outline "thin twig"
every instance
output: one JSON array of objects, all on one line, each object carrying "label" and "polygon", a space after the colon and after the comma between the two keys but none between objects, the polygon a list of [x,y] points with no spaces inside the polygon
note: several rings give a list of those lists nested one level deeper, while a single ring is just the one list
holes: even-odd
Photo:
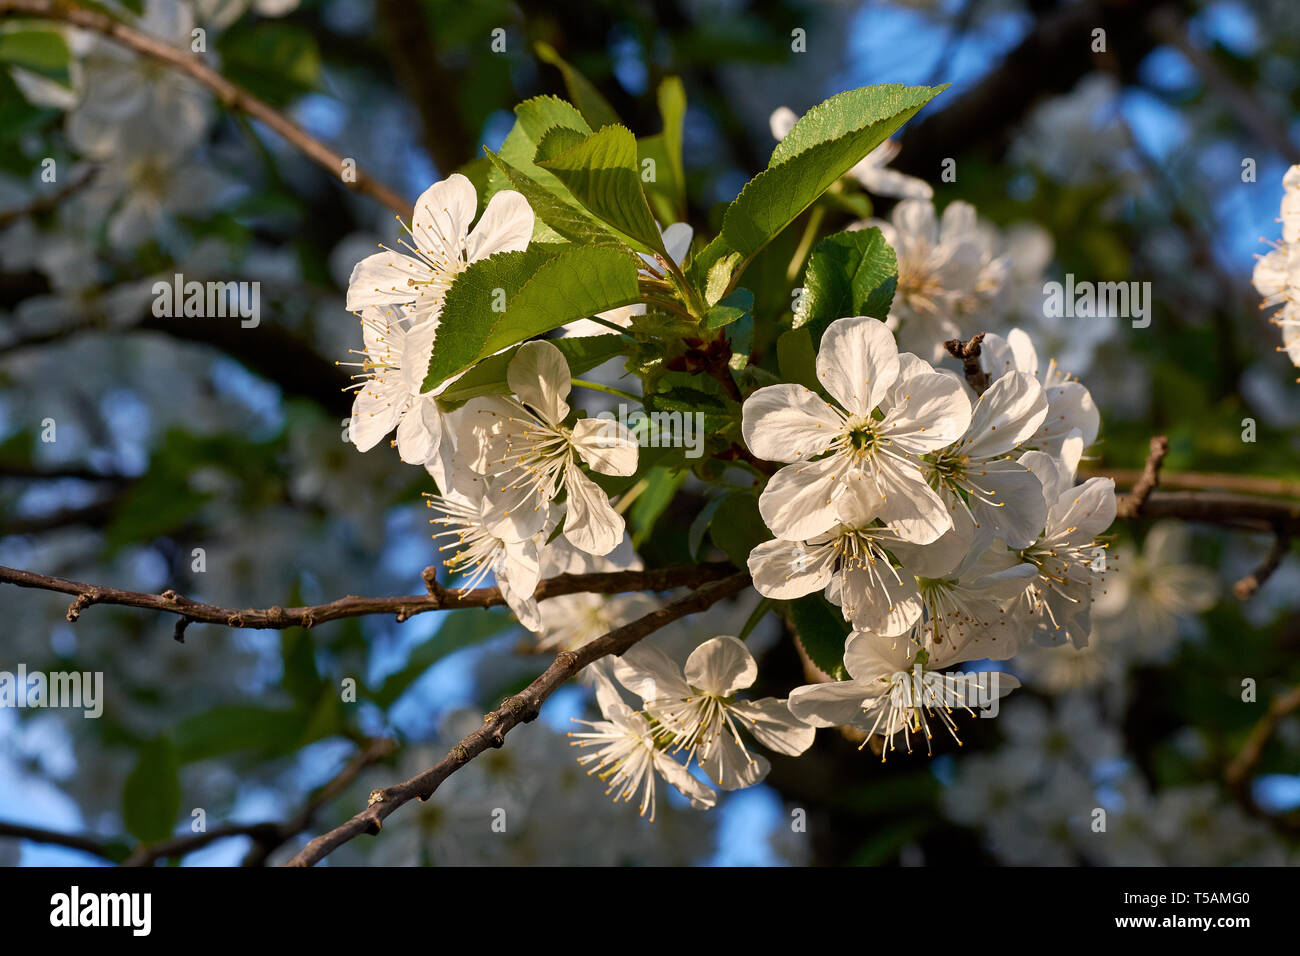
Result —
[{"label": "thin twig", "polygon": [[1249,809],[1255,806],[1249,787],[1249,782],[1256,770],[1281,721],[1288,716],[1300,710],[1300,685],[1273,699],[1267,711],[1251,731],[1241,749],[1224,771],[1224,780],[1240,801]]},{"label": "thin twig", "polygon": [[[223,624],[230,627],[260,629],[308,628],[338,619],[377,614],[394,614],[400,623],[423,612],[467,608],[488,608],[506,603],[498,587],[445,591],[433,580],[429,594],[388,597],[345,597],[316,606],[240,610],[215,606],[187,598],[170,589],[157,595],[96,585],[0,566],[0,583],[75,595],[66,615],[71,623],[92,605],[130,606],[175,614],[191,622]],[[533,594],[536,600],[577,593],[623,593],[633,591],[663,591],[723,578],[735,569],[725,562],[671,567],[647,571],[625,571],[559,575],[539,582]],[[426,573],[426,585],[432,578]]]},{"label": "thin twig", "polygon": [[1169,442],[1167,436],[1155,436],[1150,441],[1149,454],[1143,470],[1135,482],[1129,494],[1121,497],[1117,500],[1117,518],[1135,518],[1142,515],[1146,504],[1159,481],[1161,467],[1169,449]]},{"label": "thin twig", "polygon": [[362,834],[378,834],[386,817],[412,799],[427,800],[445,779],[487,749],[503,746],[505,735],[520,723],[535,720],[544,701],[559,687],[586,666],[603,657],[623,653],[647,635],[682,617],[704,610],[719,601],[741,592],[749,583],[749,574],[741,572],[705,585],[687,595],[594,640],[574,651],[561,651],[547,670],[520,693],[505,700],[499,710],[487,715],[480,727],[457,743],[439,763],[406,781],[371,793],[368,806],[345,823],[315,839],[285,865],[299,867],[312,866],[349,841]]},{"label": "thin twig", "polygon": [[117,44],[141,55],[171,66],[208,89],[229,109],[243,113],[272,129],[343,184],[382,203],[400,216],[410,214],[412,206],[394,191],[363,171],[352,161],[353,181],[343,179],[345,158],[324,145],[283,114],[204,64],[198,56],[171,46],[97,11],[51,0],[0,0],[0,15],[19,15],[59,21],[100,34]]},{"label": "thin twig", "polygon": [[1234,586],[1234,594],[1240,601],[1245,601],[1254,596],[1260,588],[1278,568],[1290,549],[1291,535],[1285,527],[1275,528],[1272,546],[1268,554],[1254,572],[1238,581]]}]

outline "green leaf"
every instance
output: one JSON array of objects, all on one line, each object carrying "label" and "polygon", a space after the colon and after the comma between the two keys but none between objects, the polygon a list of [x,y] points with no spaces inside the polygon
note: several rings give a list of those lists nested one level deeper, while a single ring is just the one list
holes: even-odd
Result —
[{"label": "green leaf", "polygon": [[533,163],[542,164],[582,144],[589,136],[576,130],[563,127],[557,127],[546,132],[539,141]]},{"label": "green leaf", "polygon": [[595,129],[620,123],[620,119],[613,108],[595,86],[581,73],[560,57],[553,47],[543,42],[536,42],[535,49],[540,58],[560,70],[569,95],[591,127]]},{"label": "green leaf", "polygon": [[641,185],[636,138],[623,126],[605,126],[580,143],[537,163],[560,179],[575,198],[597,218],[637,241],[666,256],[661,237]]},{"label": "green leaf", "polygon": [[[533,244],[526,251],[501,253],[472,264],[455,279],[446,297],[424,387],[428,390],[500,350],[576,320],[638,301],[637,258],[625,250],[613,247]],[[504,311],[495,310],[504,299]]]},{"label": "green leaf", "polygon": [[684,87],[679,77],[669,76],[662,81],[657,92],[658,105],[664,126],[662,137],[671,168],[674,183],[678,190],[677,205],[684,206],[685,194],[685,177],[683,159],[683,137],[685,116],[687,105]]},{"label": "green leaf", "polygon": [[151,843],[166,839],[171,835],[180,807],[181,796],[179,776],[179,762],[174,748],[166,737],[160,736],[142,745],[135,765],[125,781],[122,800],[123,820],[128,831],[141,842]]},{"label": "green leaf", "polygon": [[70,86],[69,67],[71,55],[64,36],[53,29],[23,28],[0,32],[0,64],[18,67],[65,86]]},{"label": "green leaf", "polygon": [[786,331],[777,339],[777,351],[778,365],[782,378],[789,382],[801,384],[814,389],[818,388],[818,381],[816,369],[816,355],[809,329],[805,327]]},{"label": "green leaf", "polygon": [[918,111],[945,87],[908,87],[892,84],[847,91],[827,100],[804,115],[774,151],[768,167],[749,182],[725,212],[722,234],[726,246],[716,252],[708,267],[726,251],[738,251],[746,262],[810,206],[824,191]]},{"label": "green leaf", "polygon": [[808,264],[804,284],[806,289],[802,306],[795,315],[794,328],[808,328],[812,342],[819,342],[828,325],[836,319],[860,315],[883,319],[887,318],[897,283],[897,264],[894,252],[877,227],[864,230],[842,232],[826,237],[815,247]]},{"label": "green leaf", "polygon": [[384,710],[388,708],[435,663],[455,651],[474,645],[498,634],[515,625],[515,621],[510,615],[500,611],[485,611],[477,609],[464,609],[446,614],[435,633],[412,650],[404,667],[386,678],[380,687],[369,695],[371,700]]},{"label": "green leaf", "polygon": [[705,329],[716,329],[732,324],[752,313],[754,298],[752,292],[742,288],[734,291],[722,299],[709,309],[702,324]]},{"label": "green leaf", "polygon": [[725,499],[726,495],[720,495],[709,500],[692,522],[688,530],[688,550],[691,558],[698,558],[705,534],[709,531],[710,526],[719,508]]},{"label": "green leaf", "polygon": [[729,560],[739,568],[746,567],[750,552],[763,540],[770,537],[761,518],[754,495],[748,492],[738,492],[726,496],[717,508],[709,528],[710,536],[714,544],[727,554]]},{"label": "green leaf", "polygon": [[228,754],[248,751],[269,756],[277,756],[290,753],[297,748],[304,720],[301,711],[244,704],[230,704],[204,711],[182,720],[176,729],[176,749],[181,762],[188,763]]},{"label": "green leaf", "polygon": [[791,618],[800,644],[814,664],[825,673],[837,680],[844,680],[849,677],[843,665],[845,642],[850,630],[840,610],[832,606],[819,594],[812,594],[789,603]]},{"label": "green leaf", "polygon": [[[539,225],[549,228],[557,237],[584,244],[611,244],[619,241],[614,234],[604,227],[584,209],[507,163],[497,154],[487,151],[487,156],[497,171],[506,177],[510,187],[524,196],[535,214]],[[544,240],[545,236],[534,229],[534,240]]]},{"label": "green leaf", "polygon": [[[591,128],[578,110],[565,100],[550,95],[534,97],[515,106],[516,121],[498,153],[502,160],[524,175],[538,182],[557,195],[568,195],[563,186],[551,173],[536,166],[534,162],[538,144],[548,131],[558,127],[576,130],[585,136],[591,134]],[[510,187],[508,178],[496,168],[489,173],[489,193]]]},{"label": "green leaf", "polygon": [[652,532],[656,522],[671,502],[677,491],[689,475],[690,471],[660,466],[650,469],[643,478],[648,482],[646,488],[636,499],[630,512],[631,523],[634,529],[633,544],[639,548]]},{"label": "green leaf", "polygon": [[[482,360],[438,397],[439,403],[448,409],[457,407],[475,397],[509,393],[506,377],[508,365],[517,350],[517,346]],[[577,376],[623,353],[630,345],[624,336],[612,334],[605,335],[565,337],[549,340],[564,354],[572,375]]]}]

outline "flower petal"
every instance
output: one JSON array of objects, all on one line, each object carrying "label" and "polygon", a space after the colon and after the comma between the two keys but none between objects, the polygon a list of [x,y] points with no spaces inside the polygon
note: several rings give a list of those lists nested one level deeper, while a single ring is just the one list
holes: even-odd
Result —
[{"label": "flower petal", "polygon": [[831,580],[835,554],[832,548],[810,546],[803,542],[778,539],[762,542],[751,551],[747,563],[756,591],[768,598],[786,600],[812,593],[825,587]]},{"label": "flower petal", "polygon": [[456,173],[430,186],[416,201],[412,218],[411,231],[417,250],[435,261],[458,262],[461,254],[461,242],[465,237],[477,207],[477,194],[472,182],[462,174]]},{"label": "flower petal", "polygon": [[743,642],[732,636],[718,636],[703,643],[692,652],[685,663],[684,674],[689,684],[696,689],[717,697],[728,697],[741,690],[750,686],[757,677],[757,664]]},{"label": "flower petal", "polygon": [[569,407],[565,400],[572,389],[570,370],[563,353],[548,341],[532,341],[521,345],[510,361],[507,371],[507,383],[520,400],[537,412],[542,419],[552,426],[559,424],[569,412]]},{"label": "flower petal", "polygon": [[839,494],[848,464],[841,456],[831,456],[817,461],[787,465],[770,478],[759,499],[759,511],[768,527],[776,536],[789,540],[806,540],[826,531],[836,524],[835,496]]},{"label": "flower petal", "polygon": [[585,463],[598,473],[616,476],[629,476],[635,473],[638,464],[639,446],[637,439],[625,425],[615,420],[606,418],[585,418],[575,423],[571,436],[572,445]]},{"label": "flower petal", "polygon": [[474,262],[500,252],[521,251],[527,248],[534,229],[535,214],[522,194],[511,190],[503,190],[493,195],[478,223],[468,237],[466,245],[466,257],[468,262]]},{"label": "flower petal", "polygon": [[729,707],[733,714],[758,741],[772,751],[785,755],[796,756],[806,751],[812,744],[815,736],[815,728],[801,721],[792,714],[787,701],[769,697],[753,701],[736,701]]},{"label": "flower petal", "polygon": [[1008,453],[1021,443],[1029,439],[1041,425],[1047,413],[1047,396],[1037,379],[1025,372],[1013,372],[1000,377],[979,397],[973,409],[971,425],[963,442],[963,452],[971,457],[988,458]]},{"label": "flower petal", "polygon": [[844,424],[841,416],[815,392],[802,385],[786,383],[759,388],[745,400],[742,412],[742,434],[750,451],[759,458],[770,461],[793,462],[809,458],[824,452]]},{"label": "flower petal", "polygon": [[899,374],[898,348],[893,335],[882,321],[859,316],[833,321],[822,336],[816,363],[818,380],[846,411],[859,416],[866,416],[879,405],[882,399]]},{"label": "flower petal", "polygon": [[594,555],[604,555],[615,549],[623,537],[625,526],[624,518],[612,508],[605,492],[583,473],[572,457],[566,465],[564,484],[567,490],[567,512],[564,527],[565,536],[575,547]]}]

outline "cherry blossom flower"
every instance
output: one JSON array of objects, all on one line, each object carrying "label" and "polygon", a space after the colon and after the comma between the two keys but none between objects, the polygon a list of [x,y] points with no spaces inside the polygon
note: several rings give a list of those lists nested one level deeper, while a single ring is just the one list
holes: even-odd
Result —
[{"label": "cherry blossom flower", "polygon": [[532,596],[541,577],[541,556],[547,536],[545,527],[522,539],[496,533],[497,524],[491,520],[496,509],[488,493],[487,480],[458,463],[458,456],[449,448],[443,452],[425,466],[438,485],[440,494],[426,494],[426,505],[438,515],[429,521],[438,529],[433,536],[435,541],[445,540],[439,551],[456,550],[443,564],[452,575],[463,576],[462,592],[477,587],[491,573],[509,608],[529,631],[540,632],[544,626],[538,603]]},{"label": "cherry blossom flower", "polygon": [[932,202],[910,199],[900,202],[891,213],[891,221],[868,220],[863,225],[878,227],[896,254],[898,269],[897,287],[891,307],[890,324],[898,330],[900,346],[934,362],[945,356],[943,342],[961,334],[960,318],[998,294],[1005,265],[999,258],[991,258],[987,236],[979,230],[974,206],[964,202],[951,202],[938,218]]},{"label": "cherry blossom flower", "polygon": [[609,554],[623,538],[625,524],[602,489],[583,473],[579,460],[603,475],[628,476],[636,471],[639,450],[636,439],[624,425],[611,419],[582,418],[570,426],[563,423],[571,411],[565,400],[571,389],[570,371],[562,352],[549,342],[537,341],[523,344],[508,365],[507,380],[517,398],[477,398],[465,406],[480,445],[470,464],[478,473],[492,476],[498,510],[494,520],[498,534],[523,539],[537,532],[548,517],[551,503],[563,492],[565,496],[564,536],[576,547],[593,555]]},{"label": "cherry blossom flower", "polygon": [[665,752],[664,745],[656,739],[651,722],[645,715],[632,709],[621,697],[601,665],[597,665],[596,698],[604,719],[599,721],[574,720],[591,730],[570,733],[573,745],[581,748],[596,747],[594,752],[580,755],[578,761],[582,766],[594,765],[587,771],[609,784],[606,791],[616,801],[631,802],[640,793],[640,815],[655,819],[656,777],[661,776],[688,798],[695,809],[708,809],[716,804],[717,793],[692,776],[688,769]]},{"label": "cherry blossom flower", "polygon": [[926,457],[923,468],[930,485],[938,490],[950,512],[967,511],[975,528],[987,527],[1012,547],[1024,547],[1036,540],[1043,526],[1047,508],[1039,481],[1029,469],[1009,456],[1038,430],[1047,413],[1048,399],[1037,379],[1025,372],[1010,372],[997,379],[975,402],[969,428],[956,442]]},{"label": "cherry blossom flower", "polygon": [[1043,365],[1029,336],[1022,329],[1012,329],[1005,338],[992,333],[986,334],[982,344],[982,360],[993,381],[1012,372],[1025,372],[1039,380],[1047,396],[1047,412],[1041,426],[1025,443],[1035,448],[1059,456],[1064,439],[1076,430],[1081,435],[1085,448],[1095,442],[1100,428],[1100,414],[1088,389],[1062,370],[1053,358]]},{"label": "cherry blossom flower", "polygon": [[907,752],[912,752],[912,734],[924,735],[928,752],[932,752],[933,733],[929,719],[935,717],[960,745],[953,709],[958,706],[973,714],[973,706],[1004,696],[1020,684],[1011,674],[990,670],[969,674],[939,674],[940,669],[981,656],[978,647],[968,648],[964,654],[930,652],[906,641],[896,641],[856,631],[847,641],[843,660],[850,679],[801,686],[792,690],[789,703],[793,715],[816,727],[849,726],[866,732],[868,736],[878,734],[887,739],[881,754],[882,762],[895,747],[894,737],[901,733]]},{"label": "cherry blossom flower", "polygon": [[1039,644],[1058,644],[1067,639],[1080,649],[1088,643],[1090,631],[1090,610],[1093,591],[1101,581],[1104,567],[1104,551],[1096,540],[1114,521],[1116,510],[1114,483],[1111,478],[1095,477],[1076,487],[1074,483],[1074,472],[1083,440],[1076,436],[1066,444],[1064,458],[1058,459],[1038,451],[1028,452],[1019,460],[1036,474],[1050,503],[1043,532],[1037,541],[1020,552],[1022,559],[1037,568],[1031,584],[1012,607],[1015,613],[1027,613],[1035,626],[1033,637]]},{"label": "cherry blossom flower", "polygon": [[418,321],[430,318],[441,308],[446,292],[458,274],[470,264],[500,252],[521,251],[527,247],[534,228],[535,215],[522,195],[505,189],[493,195],[475,227],[469,228],[477,207],[477,192],[469,179],[458,173],[430,186],[416,202],[409,232],[411,242],[399,241],[405,252],[388,249],[363,259],[353,269],[347,294],[347,309],[358,312],[368,306],[403,305]]},{"label": "cherry blossom flower", "polygon": [[784,383],[757,389],[743,405],[742,433],[751,452],[765,460],[791,462],[770,479],[759,500],[759,510],[770,529],[781,539],[807,540],[829,531],[839,519],[837,504],[846,495],[858,496],[852,514],[875,516],[890,524],[900,537],[920,544],[935,540],[952,526],[946,507],[921,474],[917,456],[945,447],[964,433],[970,422],[970,405],[957,378],[938,373],[923,363],[902,363],[893,337],[883,324],[871,318],[857,317],[834,321],[824,333],[817,359],[818,379],[836,402],[833,406],[807,387]]},{"label": "cherry blossom flower", "polygon": [[363,360],[357,364],[363,370],[352,377],[360,382],[349,424],[349,440],[362,452],[368,451],[393,429],[397,430],[395,444],[403,461],[412,464],[425,464],[437,453],[445,425],[445,416],[436,398],[454,379],[429,392],[422,391],[437,329],[437,319],[414,320],[401,306],[366,306],[360,314],[364,345]]},{"label": "cherry blossom flower", "polygon": [[686,767],[694,760],[716,785],[727,791],[750,786],[765,778],[771,767],[766,758],[750,752],[739,732],[742,728],[771,750],[788,755],[800,755],[811,745],[816,730],[792,715],[786,703],[773,697],[754,701],[738,700],[735,695],[751,685],[758,675],[756,661],[742,642],[733,636],[720,636],[704,642],[691,653],[682,669],[657,647],[640,643],[613,662],[613,675],[627,689],[642,696],[646,712],[658,723],[657,737],[667,741],[669,753],[686,752]]}]

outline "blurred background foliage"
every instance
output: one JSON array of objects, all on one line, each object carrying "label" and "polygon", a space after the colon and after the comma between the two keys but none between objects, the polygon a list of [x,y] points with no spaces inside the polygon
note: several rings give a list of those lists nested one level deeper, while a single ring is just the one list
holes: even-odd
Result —
[{"label": "blurred background foliage", "polygon": [[[1064,366],[1088,384],[1104,418],[1091,469],[1140,469],[1152,434],[1170,435],[1167,472],[1233,473],[1300,483],[1300,388],[1248,281],[1261,236],[1274,239],[1283,170],[1300,159],[1300,10],[1289,0],[902,0],[898,2],[375,0],[196,0],[184,10],[209,31],[209,55],[219,69],[408,198],[455,169],[483,182],[482,146],[498,149],[523,98],[568,92],[552,51],[587,78],[641,138],[662,130],[656,92],[670,75],[684,82],[686,219],[702,234],[716,232],[721,208],[770,155],[769,113],[781,105],[800,112],[839,90],[882,82],[955,84],[903,130],[897,168],[933,183],[938,205],[966,199],[998,230],[1036,223],[1050,238],[1046,277],[1151,282],[1155,304],[1150,328],[1078,318],[1045,329]],[[347,375],[333,363],[361,341],[341,298],[352,264],[394,233],[391,213],[345,189],[268,130],[199,96],[192,130],[176,129],[176,160],[163,173],[88,159],[61,107],[33,103],[32,75],[83,98],[93,72],[73,41],[12,19],[1,24],[0,94],[0,564],[242,608],[322,602],[344,594],[420,593],[420,571],[435,559],[420,496],[430,483],[385,446],[362,456],[346,443]],[[1101,648],[1062,679],[1026,680],[997,721],[964,721],[964,747],[880,761],[830,731],[798,762],[776,756],[770,779],[704,816],[675,805],[652,825],[609,803],[576,766],[561,733],[590,706],[583,687],[565,689],[543,715],[373,839],[350,844],[339,861],[684,863],[1265,862],[1292,860],[1300,786],[1300,724],[1284,721],[1245,794],[1222,784],[1224,770],[1272,698],[1300,682],[1299,576],[1293,559],[1246,605],[1228,593],[1269,547],[1264,535],[1197,528],[1185,542],[1134,521],[1115,527],[1126,599],[1100,624]],[[361,807],[367,789],[423,769],[465,722],[539,674],[547,660],[497,612],[354,620],[280,633],[194,625],[179,645],[167,620],[122,608],[92,607],[72,626],[60,596],[0,587],[0,669],[105,671],[108,703],[100,721],[54,712],[0,710],[0,820],[102,836],[114,855],[189,829],[194,807],[215,821],[284,820],[373,736],[395,736],[403,745],[319,817],[326,822]],[[745,551],[758,520],[746,495],[720,505],[707,541],[689,531],[703,504],[685,474],[664,466],[628,513],[646,567]],[[152,279],[177,273],[262,282],[261,324],[154,318],[149,308]],[[791,304],[787,271],[802,221],[766,250],[747,276],[756,296],[756,356]],[[760,692],[783,694],[804,679],[796,652],[771,615],[751,640],[764,651]],[[682,647],[742,628],[757,596],[666,637]],[[40,864],[105,862],[67,848],[0,839],[0,858]],[[828,232],[866,215],[871,202],[851,190],[818,204]],[[250,840],[214,842],[187,863],[239,863]],[[516,807],[523,822],[506,837],[489,832],[483,807]],[[1087,831],[1093,805],[1121,820],[1104,837]],[[1169,569],[1205,601],[1168,597]],[[147,82],[183,97],[184,83],[159,69]],[[339,681],[357,680],[357,703],[340,703]],[[1242,679],[1258,681],[1259,703],[1241,703]],[[1159,621],[1138,611],[1145,599],[1169,605]],[[45,158],[57,162],[57,185],[40,181]],[[805,31],[808,52],[791,52],[795,30]]]}]

